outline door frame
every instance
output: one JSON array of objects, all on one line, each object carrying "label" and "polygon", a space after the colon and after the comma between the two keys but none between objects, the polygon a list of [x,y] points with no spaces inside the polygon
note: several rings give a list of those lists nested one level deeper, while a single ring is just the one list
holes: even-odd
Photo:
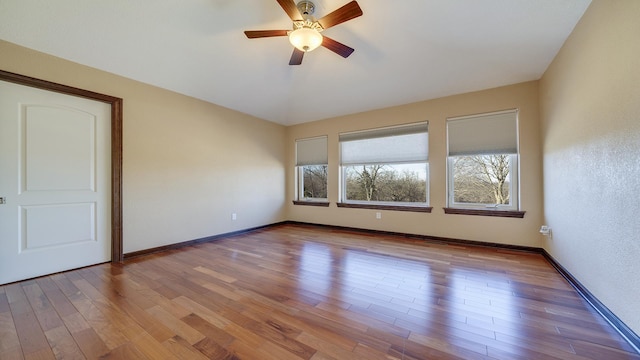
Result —
[{"label": "door frame", "polygon": [[85,98],[109,104],[111,108],[111,227],[111,263],[117,263],[123,262],[122,216],[122,145],[123,99],[73,87],[14,73],[0,70],[0,80],[59,93]]}]

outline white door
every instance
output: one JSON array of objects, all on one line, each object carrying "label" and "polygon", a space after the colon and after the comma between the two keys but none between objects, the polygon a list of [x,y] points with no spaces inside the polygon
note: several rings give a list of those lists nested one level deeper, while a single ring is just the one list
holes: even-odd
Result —
[{"label": "white door", "polygon": [[111,248],[110,115],[110,104],[0,81],[0,284],[109,261]]}]

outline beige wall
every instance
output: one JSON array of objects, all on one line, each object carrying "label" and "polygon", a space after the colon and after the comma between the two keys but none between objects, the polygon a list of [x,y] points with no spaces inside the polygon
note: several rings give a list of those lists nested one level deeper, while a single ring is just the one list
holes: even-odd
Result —
[{"label": "beige wall", "polygon": [[[297,221],[426,235],[508,244],[540,247],[541,236],[538,231],[542,221],[542,198],[539,119],[538,108],[538,82],[529,82],[515,85],[421,102],[287,127],[287,172],[286,179],[287,219]],[[432,214],[391,211],[382,211],[382,220],[375,219],[376,210],[345,208],[337,208],[338,194],[338,133],[422,121],[429,120],[430,203],[433,207]],[[460,215],[445,215],[443,211],[446,201],[446,118],[508,109],[519,108],[520,141],[521,207],[526,213],[523,219]],[[292,205],[295,194],[294,171],[295,139],[328,135],[329,174],[328,187],[330,204],[328,208]]]},{"label": "beige wall", "polygon": [[553,236],[542,245],[601,301],[637,333],[640,333],[640,222],[640,84],[640,0],[594,0],[544,75],[540,83],[541,117],[543,123],[544,207],[547,224],[551,226]]},{"label": "beige wall", "polygon": [[[123,98],[124,102],[123,141],[123,238],[125,253],[278,222],[284,220],[284,127],[208,103],[30,50],[0,40],[0,69]],[[237,213],[237,221],[230,220],[232,212]]]}]

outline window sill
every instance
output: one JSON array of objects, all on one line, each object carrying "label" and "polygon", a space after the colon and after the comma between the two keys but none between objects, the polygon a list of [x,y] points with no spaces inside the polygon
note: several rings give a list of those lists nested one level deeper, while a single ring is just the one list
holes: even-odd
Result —
[{"label": "window sill", "polygon": [[411,206],[389,205],[366,204],[356,203],[337,203],[337,207],[348,208],[370,209],[381,210],[402,211],[431,213],[433,207],[427,206]]},{"label": "window sill", "polygon": [[523,218],[525,214],[525,211],[498,210],[473,209],[452,208],[443,208],[446,215],[447,214],[472,215],[481,216],[501,217],[518,218]]},{"label": "window sill", "polygon": [[329,207],[330,203],[331,202],[317,201],[298,201],[294,200],[293,203],[295,205],[313,206],[320,207]]}]

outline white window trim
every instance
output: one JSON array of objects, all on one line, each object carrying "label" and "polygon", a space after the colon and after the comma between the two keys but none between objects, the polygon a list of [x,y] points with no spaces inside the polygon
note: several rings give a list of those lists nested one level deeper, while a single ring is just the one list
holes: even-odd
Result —
[{"label": "white window trim", "polygon": [[[295,195],[294,197],[295,201],[306,202],[328,202],[328,190],[326,198],[309,198],[304,196],[304,166],[326,166],[328,171],[328,135],[322,135],[315,137],[296,139],[295,150]],[[303,153],[301,158],[300,149],[301,144]]]},{"label": "white window trim", "polygon": [[[506,110],[448,118],[446,122],[447,132],[447,173],[447,193],[447,207],[458,209],[487,210],[495,210],[520,211],[520,189],[519,142],[519,110],[516,108]],[[495,126],[497,121],[499,126],[505,119],[499,120],[501,116],[515,114],[515,133],[515,138],[511,139],[500,136],[490,143],[499,146],[496,148],[486,148],[486,143],[478,143],[479,148],[477,153],[468,151],[473,149],[464,149],[462,156],[466,151],[470,155],[485,155],[500,154],[502,149],[509,151],[510,159],[510,173],[511,177],[510,186],[510,204],[497,204],[493,206],[489,206],[486,204],[480,204],[458,203],[454,202],[454,188],[453,159],[459,154],[455,153],[461,149],[454,150],[455,155],[451,155],[450,123],[454,122],[470,120],[489,121],[489,126]],[[478,129],[478,133],[466,131],[463,134],[474,136],[483,132]],[[469,142],[473,143],[474,139],[470,137]],[[456,136],[456,141],[461,140]],[[479,139],[484,139],[481,135]],[[484,147],[485,151],[481,151]]]},{"label": "white window trim", "polygon": [[447,156],[447,207],[451,208],[462,209],[491,210],[495,210],[520,211],[519,200],[520,199],[519,184],[520,179],[519,172],[519,154],[510,154],[510,174],[511,180],[509,183],[510,187],[509,191],[510,195],[510,204],[496,204],[492,206],[486,204],[458,203],[454,201],[454,168],[453,163],[455,156]]},{"label": "white window trim", "polygon": [[[308,165],[301,166],[296,166],[296,180],[295,184],[296,190],[296,201],[315,202],[328,202],[328,188],[327,190],[327,197],[323,198],[309,198],[304,196],[304,166],[310,166]],[[319,164],[315,166],[329,166],[326,164]],[[327,186],[328,187],[328,183]]]},{"label": "white window trim", "polygon": [[[427,149],[426,157],[417,161],[387,161],[343,164],[342,141],[349,141],[371,139],[381,137],[410,134],[420,132],[423,128],[427,135],[427,144],[429,144],[429,133],[428,129],[429,125],[429,121],[422,121],[420,122],[390,126],[380,128],[368,129],[343,133],[339,134],[339,157],[340,161],[339,180],[339,199],[340,203],[378,206],[417,207],[430,207],[430,186],[428,148]],[[426,192],[424,202],[408,202],[378,201],[348,200],[346,192],[346,168],[350,166],[377,165],[399,165],[408,163],[415,164],[424,164],[426,173]]]}]

